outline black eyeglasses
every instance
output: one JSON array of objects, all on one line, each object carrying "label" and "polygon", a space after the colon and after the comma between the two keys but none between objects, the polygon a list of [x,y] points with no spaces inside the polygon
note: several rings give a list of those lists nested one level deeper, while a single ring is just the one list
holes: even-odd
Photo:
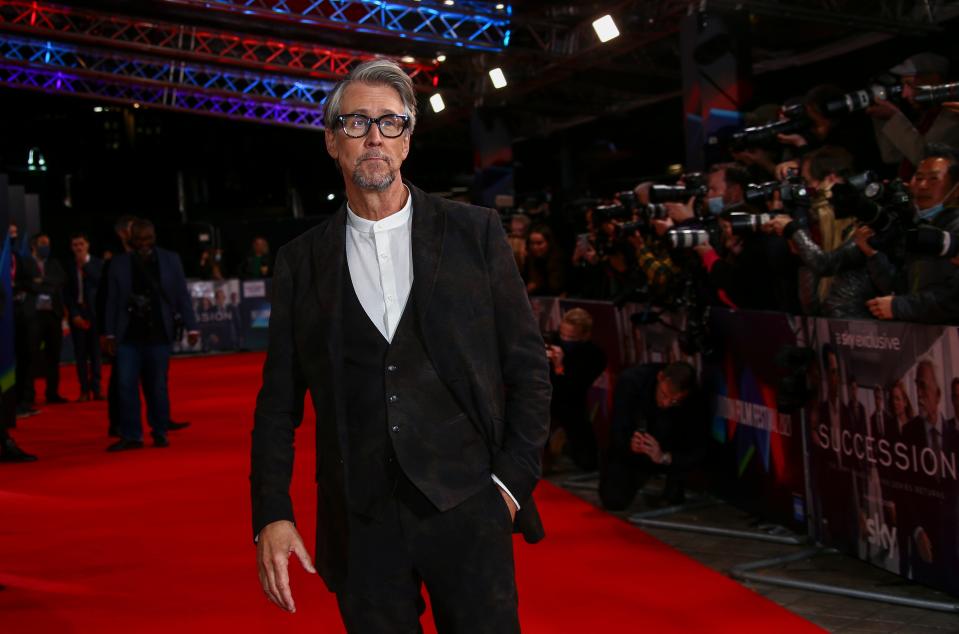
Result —
[{"label": "black eyeglasses", "polygon": [[372,118],[361,114],[352,113],[337,116],[336,120],[343,129],[346,135],[353,138],[361,138],[367,135],[372,124],[376,124],[381,135],[388,138],[395,138],[400,136],[408,126],[410,117],[408,115],[386,114],[376,118]]}]

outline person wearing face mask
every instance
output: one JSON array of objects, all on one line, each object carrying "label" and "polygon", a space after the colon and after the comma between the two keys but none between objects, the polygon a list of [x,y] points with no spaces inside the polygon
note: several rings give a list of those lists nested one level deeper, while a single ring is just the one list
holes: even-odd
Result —
[{"label": "person wearing face mask", "polygon": [[[873,297],[868,303],[869,310],[878,319],[942,324],[959,322],[959,307],[954,299],[959,281],[959,270],[952,260],[940,257],[906,253],[902,266],[898,266],[886,253],[878,252],[864,244],[863,249],[874,277],[879,281],[879,290],[883,295]],[[959,231],[959,156],[953,148],[939,144],[929,144],[910,183],[910,188],[916,208],[916,219],[919,227],[930,227],[955,234]]]},{"label": "person wearing face mask", "polygon": [[[63,292],[66,280],[66,274],[59,262],[51,258],[51,247],[49,235],[41,233],[36,235],[31,242],[32,254],[39,276],[36,301],[37,339],[36,344],[42,356],[46,387],[45,392],[45,400],[47,404],[62,404],[68,401],[59,394],[59,367],[62,344],[62,323],[64,312]],[[31,379],[26,396],[32,402],[33,392]]]},{"label": "person wearing face mask", "polygon": [[115,370],[118,374],[118,391],[120,410],[120,439],[106,449],[112,452],[143,448],[139,390],[141,383],[147,406],[147,413],[155,447],[168,447],[167,432],[170,427],[167,376],[172,343],[177,337],[178,320],[188,331],[188,343],[195,346],[199,336],[180,258],[174,253],[157,247],[154,225],[149,220],[137,219],[132,223],[130,231],[131,252],[115,257],[110,269],[109,290],[105,319],[105,330],[108,352],[116,357]]},{"label": "person wearing face mask", "polygon": [[593,319],[587,311],[581,308],[574,308],[565,313],[559,328],[559,339],[556,343],[547,345],[547,357],[550,362],[550,377],[553,388],[551,403],[552,437],[561,429],[565,434],[567,443],[566,449],[577,466],[586,471],[596,470],[598,462],[598,449],[587,407],[587,394],[594,381],[602,374],[606,367],[606,356],[602,349],[591,341]]},{"label": "person wearing face mask", "polygon": [[776,310],[793,312],[797,309],[795,284],[796,270],[793,257],[782,240],[760,232],[734,233],[729,218],[729,212],[754,213],[754,209],[744,203],[744,192],[749,180],[749,174],[744,167],[734,164],[721,164],[713,167],[708,177],[708,196],[707,201],[709,212],[718,216],[722,234],[722,243],[716,247],[708,243],[695,247],[709,276],[709,282],[716,291],[719,302],[728,307],[755,310]]},{"label": "person wearing face mask", "polygon": [[764,226],[764,230],[787,238],[794,245],[805,268],[800,286],[805,292],[803,304],[807,314],[817,314],[832,318],[871,318],[866,301],[876,295],[877,287],[866,265],[866,257],[856,244],[857,229],[852,219],[836,220],[833,208],[832,187],[838,183],[843,183],[853,170],[853,157],[843,148],[826,146],[805,156],[800,171],[807,185],[816,191],[810,213],[817,221],[820,237],[818,245],[809,231],[788,215],[777,215]]}]

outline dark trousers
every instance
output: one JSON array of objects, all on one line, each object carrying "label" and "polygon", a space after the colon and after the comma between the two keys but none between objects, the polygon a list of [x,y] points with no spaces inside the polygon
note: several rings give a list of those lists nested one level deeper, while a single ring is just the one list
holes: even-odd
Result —
[{"label": "dark trousers", "polygon": [[121,419],[118,386],[118,381],[119,375],[116,356],[107,356],[110,366],[110,374],[108,384],[107,399],[108,409],[108,434],[119,436],[120,423]]},{"label": "dark trousers", "polygon": [[495,483],[489,485],[450,511],[421,514],[394,497],[386,503],[390,506],[380,520],[370,520],[354,515],[350,517],[349,570],[344,589],[336,595],[348,634],[415,634],[423,632],[418,619],[425,608],[420,587],[426,585],[438,634],[516,634],[520,632],[513,560],[512,525],[508,509]]},{"label": "dark trousers", "polygon": [[92,392],[100,393],[101,385],[101,353],[97,333],[93,327],[85,330],[77,327],[71,327],[71,334],[75,352],[77,373],[82,395]]},{"label": "dark trousers", "polygon": [[147,418],[154,438],[166,437],[169,420],[169,402],[167,380],[167,374],[171,349],[169,344],[152,344],[125,342],[118,346],[116,359],[113,371],[117,373],[117,388],[120,418],[120,436],[127,440],[142,440],[143,433],[140,413],[141,409],[139,390],[141,383],[147,407]]},{"label": "dark trousers", "polygon": [[16,385],[15,389],[17,404],[32,404],[35,400],[35,393],[33,381],[36,355],[39,349],[37,321],[34,316],[25,314],[23,310],[16,308],[15,313],[15,356],[16,364],[15,377]]},{"label": "dark trousers", "polygon": [[61,318],[52,311],[37,311],[37,320],[39,332],[39,339],[41,354],[44,364],[44,374],[46,385],[45,396],[48,401],[59,396],[59,367],[63,337]]},{"label": "dark trousers", "polygon": [[657,474],[666,473],[666,483],[663,495],[668,501],[678,501],[684,490],[689,474],[672,468],[657,465],[644,455],[631,454],[612,457],[601,471],[599,493],[602,504],[607,510],[618,511],[625,510],[632,502],[638,490],[643,487],[649,478]]}]

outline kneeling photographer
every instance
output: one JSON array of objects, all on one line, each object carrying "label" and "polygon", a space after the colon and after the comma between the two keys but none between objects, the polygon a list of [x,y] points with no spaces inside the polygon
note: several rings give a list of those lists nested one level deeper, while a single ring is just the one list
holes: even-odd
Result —
[{"label": "kneeling photographer", "polygon": [[801,285],[806,290],[803,303],[807,313],[833,318],[871,318],[866,302],[875,295],[877,288],[866,265],[866,257],[856,242],[857,231],[861,236],[869,230],[863,227],[857,228],[855,221],[836,209],[835,203],[840,184],[845,184],[848,177],[852,176],[853,158],[845,149],[827,146],[814,151],[805,157],[801,166],[803,179],[813,193],[809,217],[814,220],[821,236],[819,244],[813,239],[810,229],[789,215],[776,215],[763,228],[789,239],[795,247],[809,277]]},{"label": "kneeling photographer", "polygon": [[662,501],[669,503],[680,503],[684,498],[685,485],[689,475],[705,459],[707,443],[707,413],[703,399],[697,388],[694,368],[686,362],[675,362],[668,365],[652,363],[635,366],[624,371],[616,384],[608,456],[601,470],[599,493],[603,506],[610,510],[624,510],[630,505],[638,490],[653,474],[665,474],[667,479]]},{"label": "kneeling photographer", "polygon": [[959,322],[959,310],[954,299],[959,278],[959,270],[951,259],[956,255],[950,248],[950,235],[959,234],[959,157],[954,148],[940,144],[929,144],[909,186],[916,210],[915,227],[902,233],[900,246],[905,252],[902,264],[897,264],[896,247],[877,252],[866,243],[864,250],[869,257],[869,265],[883,295],[869,300],[868,306],[873,315],[880,319],[942,324]]}]

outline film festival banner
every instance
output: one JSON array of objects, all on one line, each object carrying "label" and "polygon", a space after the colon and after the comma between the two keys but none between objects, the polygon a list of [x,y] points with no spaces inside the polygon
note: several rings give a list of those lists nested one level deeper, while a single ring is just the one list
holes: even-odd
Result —
[{"label": "film festival banner", "polygon": [[714,358],[704,372],[705,389],[716,393],[715,412],[711,428],[713,439],[719,444],[718,461],[719,480],[716,484],[724,496],[747,510],[803,533],[806,529],[807,512],[800,401],[793,412],[780,411],[782,376],[789,371],[783,361],[795,357],[788,352],[796,350],[802,330],[800,318],[784,314],[713,309],[710,316],[711,339],[716,347]]},{"label": "film festival banner", "polygon": [[959,331],[954,327],[863,321],[812,319],[808,321],[810,343],[817,350],[815,403],[807,407],[807,425],[810,435],[810,476],[816,496],[813,512],[814,536],[823,544],[836,547],[904,577],[959,595],[959,488],[957,484],[959,444],[956,421],[959,404]]},{"label": "film festival banner", "polygon": [[271,310],[271,303],[272,279],[261,279],[259,280],[246,280],[241,282],[241,298],[240,307],[241,327],[243,348],[249,350],[265,350],[268,345],[268,329]]},{"label": "film festival banner", "polygon": [[192,302],[200,337],[196,345],[190,346],[185,338],[174,345],[174,352],[193,352],[232,351],[243,347],[243,329],[240,310],[240,281],[236,279],[217,281],[188,281],[188,288]]}]

